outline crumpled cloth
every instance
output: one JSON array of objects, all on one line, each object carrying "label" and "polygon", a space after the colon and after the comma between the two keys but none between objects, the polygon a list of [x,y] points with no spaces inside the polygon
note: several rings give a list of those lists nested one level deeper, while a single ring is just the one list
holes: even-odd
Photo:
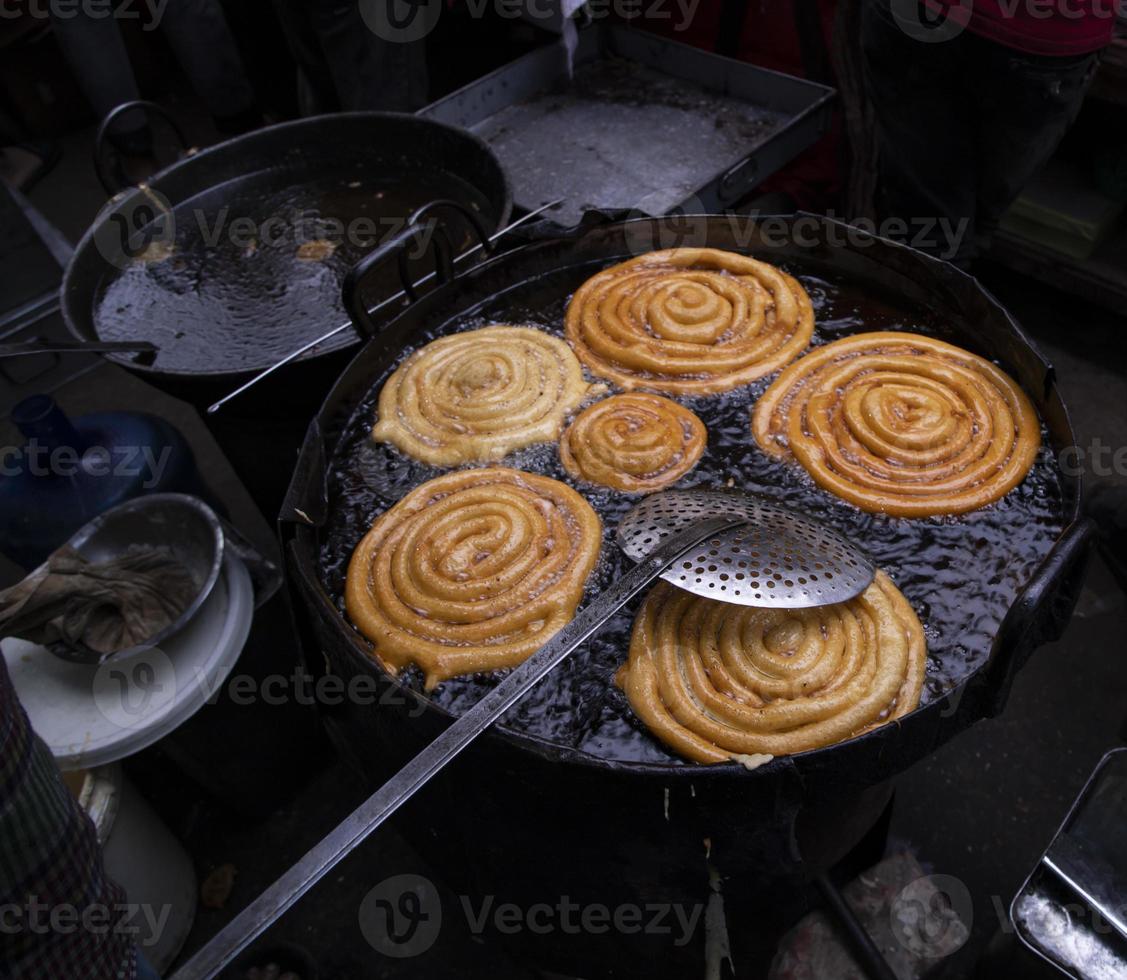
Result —
[{"label": "crumpled cloth", "polygon": [[12,636],[45,646],[60,645],[79,652],[91,650],[103,656],[143,643],[177,619],[198,594],[199,587],[189,572],[166,551],[133,544],[123,555],[105,562],[90,562],[69,547],[62,547],[20,583],[0,592],[0,638]]}]

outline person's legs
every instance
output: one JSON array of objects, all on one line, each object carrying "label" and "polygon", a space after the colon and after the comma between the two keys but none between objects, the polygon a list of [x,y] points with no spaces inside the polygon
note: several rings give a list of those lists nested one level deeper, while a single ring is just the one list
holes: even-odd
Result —
[{"label": "person's legs", "polygon": [[[99,119],[103,118],[118,105],[141,98],[119,27],[112,17],[87,16],[80,5],[64,14],[59,12],[52,15],[52,30],[70,68],[75,75]],[[151,151],[151,140],[142,111],[133,111],[116,121],[109,137],[122,151],[141,155]]]},{"label": "person's legs", "polygon": [[1072,58],[1056,58],[1027,55],[983,41],[984,50],[979,65],[980,110],[978,140],[980,151],[977,236],[979,247],[986,244],[1002,216],[1032,176],[1047,162],[1077,115],[1097,64],[1096,54]]},{"label": "person's legs", "polygon": [[380,38],[361,17],[359,4],[342,6],[334,0],[317,0],[310,8],[312,22],[331,73],[342,108],[348,110],[377,110],[414,111],[425,104],[427,96],[427,76],[424,40],[401,41]]},{"label": "person's legs", "polygon": [[309,0],[272,0],[272,5],[292,55],[298,66],[300,91],[299,98],[303,112],[307,108],[315,112],[329,112],[340,108],[340,101],[319,39],[311,21],[311,5]]},{"label": "person's legs", "polygon": [[965,79],[966,39],[962,36],[932,43],[915,38],[897,24],[890,10],[890,0],[867,0],[863,6],[861,40],[866,89],[877,119],[878,155],[877,215],[880,220],[896,218],[910,222],[909,242],[956,263],[965,259],[976,211],[977,187],[976,108],[967,97]]},{"label": "person's legs", "polygon": [[245,130],[262,123],[255,94],[247,78],[244,66],[222,11],[216,0],[168,0],[161,23],[161,27],[181,66],[221,130],[233,132]]}]

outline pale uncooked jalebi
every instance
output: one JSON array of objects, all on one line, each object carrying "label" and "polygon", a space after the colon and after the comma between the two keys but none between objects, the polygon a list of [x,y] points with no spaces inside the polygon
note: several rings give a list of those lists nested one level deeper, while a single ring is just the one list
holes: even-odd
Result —
[{"label": "pale uncooked jalebi", "polygon": [[846,740],[908,713],[919,703],[925,671],[926,643],[920,622],[905,598],[882,571],[859,597],[832,606],[795,610],[753,608],[700,597],[661,582],[650,592],[636,618],[628,659],[616,676],[635,713],[655,736],[680,755],[704,763],[787,755]]},{"label": "pale uncooked jalebi", "polygon": [[416,488],[378,518],[354,551],[348,568],[345,593],[347,614],[374,646],[374,654],[392,673],[412,662],[425,672],[427,689],[455,675],[514,666],[536,651],[573,617],[587,578],[595,564],[601,544],[601,523],[592,508],[572,489],[553,479],[500,467],[461,471],[441,476]]},{"label": "pale uncooked jalebi", "polygon": [[755,438],[764,451],[781,458],[795,457],[821,487],[867,511],[910,517],[965,513],[999,499],[1021,482],[1035,461],[1041,442],[1038,414],[1027,396],[1009,376],[985,359],[947,343],[912,333],[877,332],[854,335],[818,348],[784,370],[755,405],[752,423]]},{"label": "pale uncooked jalebi", "polygon": [[790,362],[809,345],[815,320],[809,296],[795,279],[771,265],[732,252],[700,248],[680,248],[649,253],[607,268],[585,282],[570,301],[565,318],[566,337],[589,370],[627,389],[644,388],[671,394],[706,394],[726,391],[763,377]]},{"label": "pale uncooked jalebi", "polygon": [[495,325],[440,338],[417,350],[391,375],[379,395],[377,422],[371,433],[376,441],[390,442],[408,455],[436,466],[452,466],[475,461],[495,461],[512,451],[539,442],[553,442],[558,438],[565,417],[589,395],[602,390],[585,382],[580,364],[566,343],[535,328]]},{"label": "pale uncooked jalebi", "polygon": [[672,400],[647,393],[627,393],[610,397],[584,409],[566,429],[560,443],[560,458],[566,470],[574,477],[625,492],[640,493],[652,492],[674,483],[692,469],[703,454],[707,440],[707,429],[695,414]]}]

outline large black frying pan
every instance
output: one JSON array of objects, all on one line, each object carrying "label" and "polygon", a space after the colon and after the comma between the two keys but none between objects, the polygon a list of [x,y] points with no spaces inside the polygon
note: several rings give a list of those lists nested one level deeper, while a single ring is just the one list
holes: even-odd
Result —
[{"label": "large black frying pan", "polygon": [[[351,265],[400,228],[414,209],[434,199],[452,199],[473,210],[490,232],[505,224],[512,205],[507,175],[485,143],[465,130],[403,113],[352,112],[308,118],[267,127],[185,156],[138,187],[121,188],[79,242],[62,284],[62,314],[72,333],[81,340],[151,340],[161,349],[152,363],[139,363],[125,354],[109,358],[155,385],[202,408],[300,346],[348,319],[340,299],[341,284]],[[357,342],[357,334],[347,330],[250,391],[234,409],[240,415],[312,412],[344,362],[340,352]],[[464,221],[450,231],[455,247],[477,243]],[[101,142],[95,159],[102,182],[115,189]],[[163,115],[152,103],[130,103],[117,108],[102,126],[100,140],[113,117],[138,106]]]},{"label": "large black frying pan", "polygon": [[[389,679],[340,610],[344,562],[375,515],[434,472],[369,441],[376,392],[406,351],[434,337],[490,321],[532,323],[558,332],[566,299],[588,276],[616,261],[659,246],[706,245],[749,253],[781,265],[804,282],[816,305],[818,343],[865,329],[911,329],[942,336],[996,360],[1022,384],[1041,412],[1047,449],[1024,484],[1000,503],[961,518],[909,521],[862,513],[811,485],[802,473],[767,459],[751,441],[748,408],[762,387],[691,404],[709,427],[709,451],[682,485],[739,486],[783,501],[837,527],[887,568],[920,613],[929,634],[929,675],[921,707],[903,719],[848,742],[774,761],[752,772],[735,763],[703,767],[677,759],[638,727],[610,679],[626,653],[630,616],[612,622],[411,804],[406,827],[457,889],[521,906],[568,901],[610,907],[706,903],[722,881],[732,941],[779,911],[771,882],[817,874],[855,843],[887,800],[887,781],[978,719],[1000,711],[1014,675],[1037,645],[1059,632],[1070,613],[1091,527],[1079,516],[1079,482],[1055,463],[1074,436],[1051,369],[1008,314],[973,279],[934,259],[817,216],[761,220],[717,216],[611,222],[517,249],[478,266],[416,302],[357,354],[312,423],[282,515],[286,556],[311,670],[374,679],[382,696],[324,710],[325,721],[342,750],[375,780],[382,779],[423,747],[465,705],[493,682],[489,677],[456,679],[426,696],[411,673]],[[530,946],[537,965],[584,976],[684,976],[699,973],[701,935],[682,948],[664,934],[557,932],[507,938],[510,948]],[[630,501],[579,486],[611,528]],[[552,452],[528,452],[507,463],[565,478]],[[625,567],[610,544],[601,577]]]}]

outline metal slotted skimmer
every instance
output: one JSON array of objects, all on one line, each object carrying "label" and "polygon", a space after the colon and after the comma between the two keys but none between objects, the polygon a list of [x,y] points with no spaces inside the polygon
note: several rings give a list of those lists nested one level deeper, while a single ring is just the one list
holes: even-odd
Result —
[{"label": "metal slotted skimmer", "polygon": [[659,577],[696,594],[741,605],[771,607],[810,607],[845,601],[861,593],[873,581],[874,567],[847,539],[816,522],[746,494],[703,490],[659,492],[646,498],[628,513],[618,528],[617,541],[637,565],[611,585],[533,655],[517,667],[455,721],[246,908],[170,979],[201,980],[215,975],[456,756],[580,646],[600,630],[609,618]]},{"label": "metal slotted skimmer", "polygon": [[617,530],[617,542],[627,555],[638,562],[673,533],[707,517],[724,516],[743,517],[748,522],[705,541],[660,574],[667,582],[701,596],[745,605],[780,608],[801,608],[843,602],[861,593],[872,581],[876,570],[870,560],[845,538],[829,528],[789,510],[742,493],[702,490],[660,492],[645,499],[625,516]]}]

